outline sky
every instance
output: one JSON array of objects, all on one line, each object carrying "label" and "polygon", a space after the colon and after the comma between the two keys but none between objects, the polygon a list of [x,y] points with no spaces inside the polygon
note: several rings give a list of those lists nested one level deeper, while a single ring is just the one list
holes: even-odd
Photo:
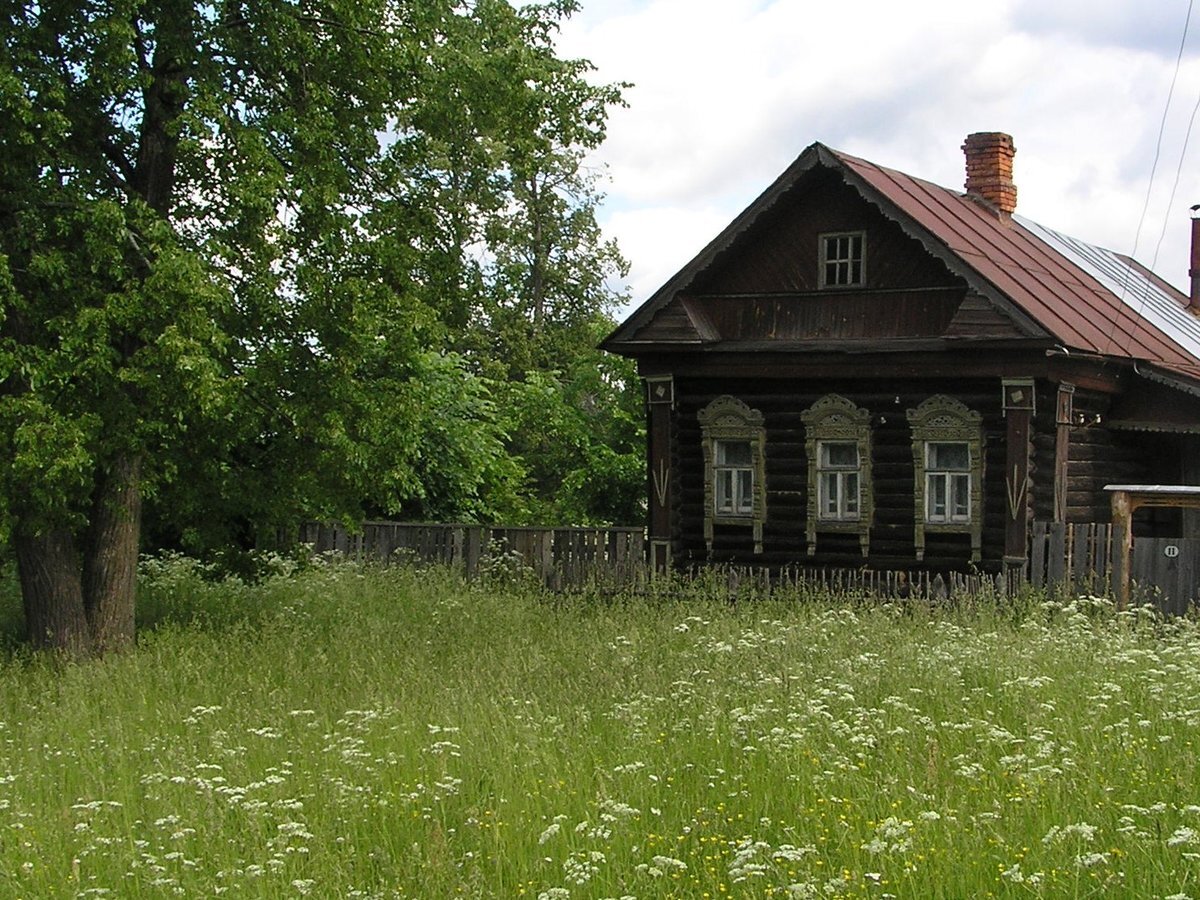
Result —
[{"label": "sky", "polygon": [[1082,240],[1134,256],[1184,291],[1189,286],[1190,206],[1200,203],[1200,122],[1188,136],[1200,102],[1200,7],[1186,0],[642,0],[580,0],[582,9],[564,23],[557,42],[560,56],[591,60],[595,82],[628,82],[624,107],[610,111],[607,141],[587,162],[601,170],[606,197],[598,217],[631,264],[623,316],[646,299],[697,253],[814,141],[959,191],[964,186],[963,138],[975,131],[1002,131],[1014,136],[1018,214]]}]

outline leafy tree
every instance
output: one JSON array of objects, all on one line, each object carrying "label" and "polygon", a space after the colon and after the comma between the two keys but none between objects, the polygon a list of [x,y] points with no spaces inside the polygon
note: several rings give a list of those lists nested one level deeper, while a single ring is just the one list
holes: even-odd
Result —
[{"label": "leafy tree", "polygon": [[645,451],[640,383],[630,361],[601,353],[594,346],[612,326],[606,318],[598,317],[592,321],[591,340],[581,343],[575,356],[561,359],[562,370],[532,370],[497,393],[502,399],[509,452],[524,469],[527,496],[525,515],[530,521],[575,524],[633,523],[645,520]]},{"label": "leafy tree", "polygon": [[[434,350],[468,327],[484,294],[485,224],[505,214],[524,136],[535,132],[542,146],[573,147],[602,133],[603,110],[614,94],[585,84],[583,65],[555,60],[550,34],[570,1],[516,10],[500,0],[397,2],[393,0],[116,0],[106,3],[9,2],[0,11],[0,446],[10,464],[0,473],[0,497],[18,567],[29,634],[36,644],[83,654],[121,648],[133,640],[135,572],[144,498],[180,501],[176,524],[207,505],[200,491],[222,491],[223,518],[280,519],[298,511],[351,514],[365,503],[389,510],[416,504],[431,516],[511,497],[514,470],[505,461],[489,388],[458,356]],[[574,116],[558,95],[575,97]]]}]

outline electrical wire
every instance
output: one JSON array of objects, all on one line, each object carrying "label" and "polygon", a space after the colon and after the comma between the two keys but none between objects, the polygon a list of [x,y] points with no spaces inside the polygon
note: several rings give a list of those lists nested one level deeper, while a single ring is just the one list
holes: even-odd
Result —
[{"label": "electrical wire", "polygon": [[1196,104],[1194,105],[1185,135],[1178,162],[1174,180],[1167,206],[1168,213],[1164,218],[1163,225],[1153,256],[1150,267],[1151,271],[1155,270],[1159,252],[1170,222],[1170,211],[1173,206],[1179,184],[1189,142],[1197,116],[1200,111],[1200,95],[1198,95]]},{"label": "electrical wire", "polygon": [[[1181,66],[1188,35],[1194,0],[1189,0],[1188,7],[1172,79],[1160,123],[1150,177],[1142,210],[1135,233],[1132,250],[1129,255],[1130,260],[1135,259],[1142,229],[1147,215],[1160,156],[1169,111]],[[1124,267],[1119,301],[1123,305],[1133,264],[1127,262]],[[1117,324],[1117,319],[1115,315],[1104,348],[1105,354],[1111,348]],[[1141,317],[1140,303],[1137,317]]]}]

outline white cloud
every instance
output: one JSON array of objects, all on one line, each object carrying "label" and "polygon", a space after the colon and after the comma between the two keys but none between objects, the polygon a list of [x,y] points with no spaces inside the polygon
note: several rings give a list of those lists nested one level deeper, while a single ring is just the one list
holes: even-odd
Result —
[{"label": "white cloud", "polygon": [[[584,0],[582,13],[564,25],[559,52],[593,60],[600,80],[634,82],[625,95],[630,107],[612,111],[607,142],[598,155],[612,176],[602,220],[630,260],[633,303],[642,302],[763,190],[813,140],[958,190],[963,183],[962,140],[971,131],[1002,130],[1015,136],[1019,212],[1057,230],[1128,253],[1146,200],[1158,135],[1188,7],[1180,0],[1152,4],[1094,0],[995,0],[984,5],[951,0],[800,2],[795,0]],[[1194,35],[1180,69],[1137,256],[1149,264],[1160,234],[1166,233],[1156,267],[1170,282],[1187,287],[1188,207],[1200,200],[1200,128],[1180,164],[1185,132],[1200,90],[1200,36]],[[1182,175],[1173,205],[1167,201],[1178,170]]]}]

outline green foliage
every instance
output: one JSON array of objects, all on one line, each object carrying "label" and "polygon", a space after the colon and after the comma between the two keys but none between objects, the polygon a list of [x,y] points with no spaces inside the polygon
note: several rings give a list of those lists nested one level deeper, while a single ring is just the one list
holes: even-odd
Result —
[{"label": "green foliage", "polygon": [[644,519],[645,473],[641,388],[631,363],[592,349],[578,354],[564,371],[530,371],[523,380],[511,382],[503,392],[511,452],[523,463],[534,500],[527,515],[530,520],[560,524],[637,523]]},{"label": "green foliage", "polygon": [[[624,518],[633,511],[623,484],[609,497],[581,472],[583,463],[619,477],[636,438],[626,417],[627,376],[588,388],[569,367],[596,358],[597,325],[616,299],[607,285],[625,264],[595,226],[597,192],[581,161],[603,138],[606,109],[619,101],[619,87],[590,84],[588,63],[557,58],[553,41],[558,20],[576,8],[570,1],[514,8],[501,0],[400,4],[392,0],[234,3],[185,0],[99,5],[50,1],[4,8],[0,46],[0,450],[10,462],[0,473],[2,528],[29,535],[68,528],[83,547],[109,471],[120,460],[137,460],[152,542],[205,550],[254,539],[299,519],[390,515],[426,518],[489,519],[559,513],[580,519]],[[554,434],[536,424],[509,380],[563,372]],[[524,456],[559,436],[581,452]]]}]

